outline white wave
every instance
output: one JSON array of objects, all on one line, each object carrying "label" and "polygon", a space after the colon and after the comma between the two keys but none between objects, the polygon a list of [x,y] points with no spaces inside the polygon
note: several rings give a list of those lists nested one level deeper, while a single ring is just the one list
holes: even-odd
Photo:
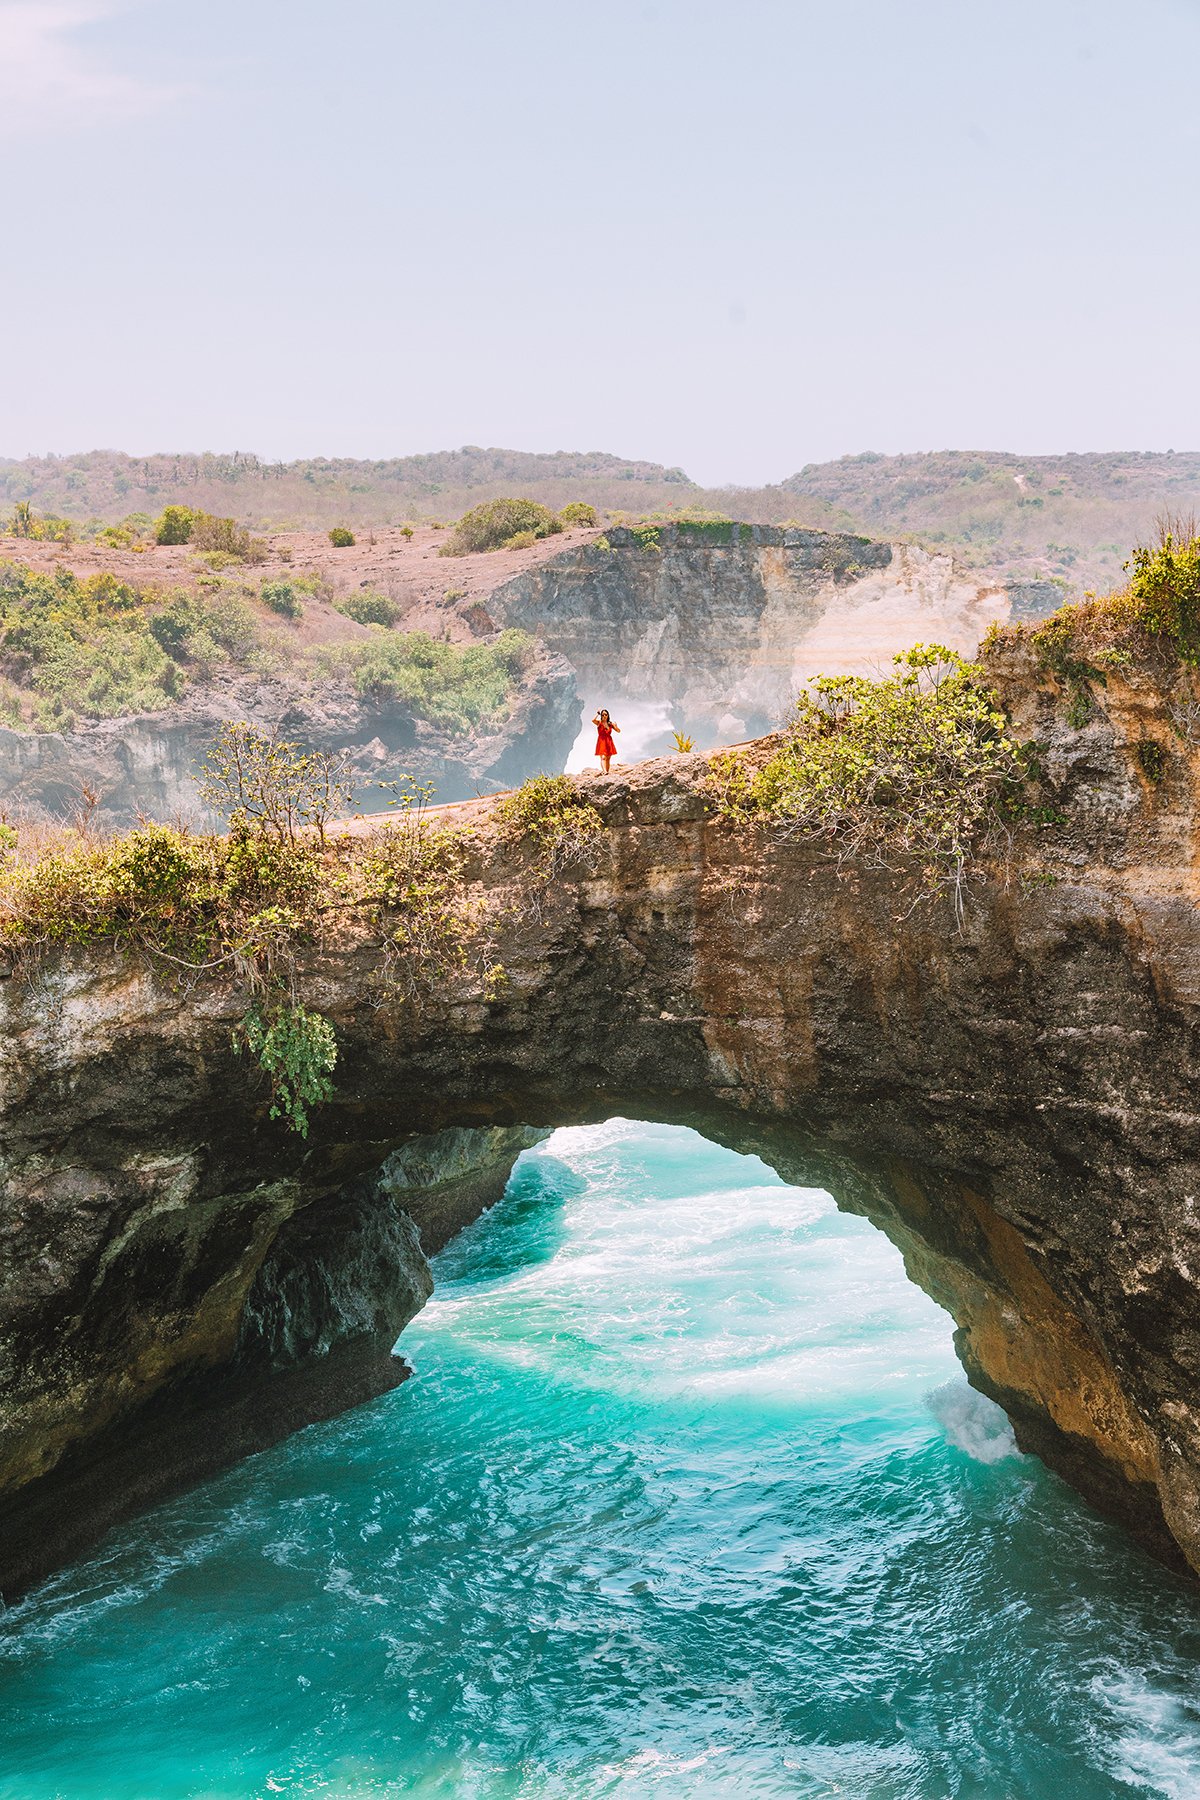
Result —
[{"label": "white wave", "polygon": [[1093,1681],[1092,1690],[1101,1707],[1119,1727],[1118,1737],[1105,1756],[1113,1775],[1124,1784],[1175,1800],[1194,1800],[1200,1788],[1200,1721],[1195,1703],[1157,1689],[1141,1672],[1126,1671],[1116,1679]]},{"label": "white wave", "polygon": [[965,1379],[957,1378],[946,1382],[924,1396],[924,1402],[951,1442],[978,1462],[989,1464],[1019,1454],[1011,1426],[1003,1410],[988,1398],[971,1388]]}]

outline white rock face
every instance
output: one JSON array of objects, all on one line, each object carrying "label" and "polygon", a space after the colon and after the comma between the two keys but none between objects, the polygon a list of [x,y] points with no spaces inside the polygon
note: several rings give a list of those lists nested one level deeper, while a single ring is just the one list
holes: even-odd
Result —
[{"label": "white rock face", "polygon": [[[537,633],[574,666],[588,721],[597,705],[608,705],[624,728],[617,750],[622,761],[663,749],[671,727],[694,734],[699,749],[760,734],[775,724],[807,681],[820,673],[876,675],[891,672],[893,655],[919,642],[939,642],[970,657],[990,624],[1008,620],[1013,604],[1004,586],[981,582],[944,555],[858,538],[772,527],[734,527],[730,543],[695,542],[668,526],[659,545],[647,550],[627,531],[609,533],[610,549],[581,545],[495,589],[488,603],[496,620]],[[589,766],[592,747],[586,723],[571,766]]]}]

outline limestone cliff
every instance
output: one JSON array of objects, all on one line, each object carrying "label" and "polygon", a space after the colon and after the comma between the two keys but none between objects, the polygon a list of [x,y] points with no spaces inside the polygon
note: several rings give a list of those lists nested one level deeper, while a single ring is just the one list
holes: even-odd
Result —
[{"label": "limestone cliff", "polygon": [[372,698],[335,683],[300,685],[283,676],[244,679],[196,692],[171,710],[80,725],[70,734],[23,732],[0,726],[0,795],[6,808],[29,807],[58,817],[70,812],[85,783],[99,796],[98,820],[111,825],[130,826],[140,814],[160,820],[201,816],[195,772],[225,718],[251,722],[309,750],[351,751],[356,778],[361,783],[358,804],[370,811],[374,784],[407,775],[433,783],[442,802],[506,789],[544,768],[562,768],[582,716],[573,673],[561,658],[543,650],[518,692],[510,714],[500,725],[463,735],[446,732],[415,716],[402,700]]},{"label": "limestone cliff", "polygon": [[[474,901],[492,910],[508,981],[494,994],[472,980],[445,983],[424,1007],[379,1002],[375,928],[346,919],[310,950],[298,974],[300,993],[336,1023],[341,1051],[335,1100],[316,1116],[306,1144],[273,1122],[229,1044],[245,993],[216,980],[183,997],[112,952],[64,955],[0,988],[3,1157],[0,1489],[9,1545],[0,1585],[15,1588],[120,1510],[206,1464],[178,1441],[179,1421],[202,1417],[229,1454],[260,1440],[265,1393],[276,1431],[378,1390],[395,1378],[384,1340],[425,1283],[409,1215],[441,1234],[472,1213],[443,1187],[436,1135],[634,1116],[686,1123],[867,1215],[902,1247],[911,1275],[953,1313],[969,1378],[1007,1409],[1020,1439],[1174,1568],[1200,1570],[1200,1113],[1200,929],[1196,916],[1200,765],[1170,729],[1161,686],[1114,670],[1089,723],[1073,730],[1056,693],[1015,650],[996,671],[1017,721],[1043,743],[1047,786],[1068,825],[1021,844],[977,886],[960,933],[949,904],[919,905],[907,872],[840,868],[813,849],[714,819],[704,758],[673,757],[587,784],[607,826],[596,865],[529,897],[531,846],[513,846],[484,802],[467,811]],[[517,1134],[482,1185],[494,1193]]]},{"label": "limestone cliff", "polygon": [[617,705],[622,698],[661,704],[675,727],[690,732],[702,748],[767,732],[806,680],[819,673],[877,673],[895,653],[917,641],[937,641],[970,656],[990,623],[1059,603],[1059,590],[1046,583],[1046,595],[972,577],[951,559],[910,546],[797,528],[734,524],[725,542],[672,526],[657,527],[652,537],[623,527],[608,532],[602,543],[578,543],[492,590],[487,603],[492,620],[537,634],[573,666],[588,717],[596,703]]}]

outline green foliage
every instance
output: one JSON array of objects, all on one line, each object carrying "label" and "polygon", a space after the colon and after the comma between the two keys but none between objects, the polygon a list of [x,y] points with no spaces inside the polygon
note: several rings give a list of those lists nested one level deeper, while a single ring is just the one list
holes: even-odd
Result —
[{"label": "green foliage", "polygon": [[257,1003],[251,1006],[233,1036],[235,1054],[244,1047],[271,1079],[271,1119],[285,1117],[290,1128],[307,1140],[310,1108],[329,1102],[335,1092],[330,1076],[337,1061],[336,1039],[331,1023],[319,1014],[307,1012],[301,1005],[286,1006],[271,1015]]},{"label": "green foliage", "polygon": [[1133,572],[1129,585],[1129,595],[1147,632],[1166,640],[1178,660],[1192,667],[1200,663],[1200,537],[1191,521],[1162,519],[1157,544],[1135,548],[1131,557]]},{"label": "green foliage", "polygon": [[191,548],[199,552],[212,552],[238,560],[245,558],[250,548],[250,533],[238,527],[236,520],[198,512],[193,515],[189,540]]},{"label": "green foliage", "polygon": [[192,508],[182,505],[168,505],[157,520],[155,532],[156,542],[161,545],[180,545],[189,542],[196,515]]},{"label": "green foliage", "polygon": [[15,850],[18,842],[18,834],[15,828],[0,820],[0,850],[7,854]]},{"label": "green foliage", "polygon": [[1058,679],[1065,689],[1068,722],[1079,729],[1094,712],[1093,686],[1107,686],[1109,674],[1147,666],[1162,668],[1163,660],[1189,668],[1200,666],[1200,537],[1192,520],[1166,515],[1158,519],[1156,542],[1136,549],[1131,560],[1133,573],[1126,589],[1098,598],[1090,594],[1083,603],[1063,607],[1038,626],[992,627],[980,648],[986,658],[1025,642],[1033,647],[1041,671]]},{"label": "green foliage", "polygon": [[595,507],[585,502],[571,502],[559,509],[558,516],[565,526],[594,527],[598,521]]},{"label": "green foliage", "polygon": [[400,608],[386,596],[373,590],[362,590],[334,603],[336,610],[361,624],[372,624],[392,628],[400,616]]},{"label": "green foliage", "polygon": [[274,835],[278,841],[295,845],[299,833],[307,824],[315,824],[324,845],[326,822],[332,814],[351,805],[355,786],[348,751],[334,757],[320,751],[306,752],[248,724],[225,721],[210,749],[208,761],[199,767],[198,785],[205,803],[228,819],[234,835]]},{"label": "green foliage", "polygon": [[414,531],[412,527],[406,525],[400,528],[400,533],[406,540],[410,542],[414,535]]},{"label": "green foliage", "polygon": [[539,852],[534,870],[542,885],[556,879],[572,865],[594,866],[595,856],[604,832],[603,820],[576,783],[568,775],[537,775],[498,802],[493,816],[512,839],[532,838]]},{"label": "green foliage", "polygon": [[506,718],[511,695],[535,653],[534,641],[524,632],[509,629],[492,643],[461,648],[423,633],[376,635],[368,642],[325,645],[313,652],[313,664],[323,675],[350,675],[359,694],[379,700],[402,699],[415,715],[453,733],[467,733],[478,725],[497,723]]},{"label": "green foliage", "polygon": [[8,673],[34,693],[34,724],[43,729],[57,729],[68,707],[96,718],[161,709],[167,702],[163,684],[167,657],[149,631],[141,593],[106,572],[82,581],[69,569],[60,568],[53,574],[36,574],[20,564],[0,565],[0,606],[3,612],[3,659]]},{"label": "green foliage", "polygon": [[304,611],[303,604],[294,583],[284,580],[277,580],[269,582],[264,582],[260,590],[260,600],[279,615],[294,619],[302,617]]},{"label": "green foliage", "polygon": [[288,944],[310,932],[318,899],[319,869],[310,847],[260,839],[196,836],[164,826],[146,825],[108,844],[70,838],[32,863],[16,862],[0,872],[0,940],[10,952],[28,955],[56,947],[111,941],[139,951],[175,978],[211,971],[240,972],[254,984],[269,978],[281,961],[288,963]]},{"label": "green foliage", "polygon": [[1137,750],[1138,760],[1143,772],[1152,784],[1157,785],[1163,781],[1167,771],[1167,756],[1162,747],[1152,739],[1143,739],[1138,743]]},{"label": "green foliage", "polygon": [[331,529],[328,534],[331,545],[336,548],[353,547],[356,542],[353,532],[347,528],[338,526]]},{"label": "green foliage", "polygon": [[[1096,661],[1078,653],[1075,640],[1076,608],[1064,608],[1031,634],[1040,669],[1057,677],[1065,686],[1068,700],[1067,721],[1077,730],[1086,724],[1093,711],[1091,682],[1107,687],[1107,675]],[[1109,656],[1115,654],[1111,651],[1098,654]]]},{"label": "green foliage", "polygon": [[529,532],[535,540],[563,531],[563,524],[550,509],[531,500],[518,498],[501,498],[481,504],[464,514],[450,540],[439,549],[438,555],[462,555],[499,549],[519,534]]},{"label": "green foliage", "polygon": [[454,828],[428,820],[423,811],[429,790],[410,782],[411,791],[397,798],[403,814],[372,835],[363,849],[361,872],[367,896],[379,903],[377,921],[384,935],[380,962],[374,983],[389,998],[412,1001],[441,988],[444,983],[472,967],[485,977],[485,986],[493,989],[502,972],[493,960],[489,933],[481,931],[462,888],[463,847],[460,835]]},{"label": "green foliage", "polygon": [[35,516],[31,504],[27,500],[16,503],[13,519],[8,523],[7,530],[14,535],[36,541],[55,541],[70,545],[75,535],[75,527],[71,521],[53,514],[48,514],[41,518]]},{"label": "green foliage", "polygon": [[661,529],[657,524],[643,523],[631,527],[631,534],[639,547],[645,551],[657,551],[661,549]]},{"label": "green foliage", "polygon": [[526,530],[517,533],[506,541],[502,548],[512,551],[521,550],[533,547],[538,540],[533,531]]},{"label": "green foliage", "polygon": [[849,676],[817,678],[796,704],[783,746],[757,774],[734,752],[713,759],[720,813],[734,821],[760,820],[786,838],[805,838],[828,848],[840,860],[859,857],[874,866],[890,866],[893,858],[919,861],[926,895],[950,886],[961,912],[963,882],[980,839],[1001,822],[999,800],[1019,792],[1029,772],[1006,733],[1004,717],[982,681],[980,669],[944,647],[920,645],[893,659],[900,673],[884,682]]},{"label": "green foliage", "polygon": [[677,753],[686,754],[694,751],[695,747],[694,739],[676,730],[672,735],[674,740],[673,748]]}]

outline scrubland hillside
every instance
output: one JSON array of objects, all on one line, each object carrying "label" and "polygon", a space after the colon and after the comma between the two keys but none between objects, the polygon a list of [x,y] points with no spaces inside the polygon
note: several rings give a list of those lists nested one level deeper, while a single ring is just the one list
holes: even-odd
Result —
[{"label": "scrubland hillside", "polygon": [[218,515],[233,515],[250,530],[449,523],[483,500],[522,493],[556,510],[569,501],[588,501],[610,520],[713,512],[735,519],[857,532],[952,549],[966,566],[1014,578],[1058,580],[1066,591],[1109,590],[1123,579],[1121,566],[1135,543],[1150,536],[1156,512],[1188,510],[1200,488],[1200,454],[1125,451],[1047,456],[971,451],[885,456],[870,451],[824,464],[810,464],[773,486],[701,488],[680,469],[599,452],[539,454],[467,446],[459,450],[375,461],[319,458],[269,465],[253,454],[160,454],[139,458],[112,451],[0,462],[0,512],[22,503],[69,520],[76,536],[86,541],[124,520],[136,534],[169,504],[181,503]]}]

